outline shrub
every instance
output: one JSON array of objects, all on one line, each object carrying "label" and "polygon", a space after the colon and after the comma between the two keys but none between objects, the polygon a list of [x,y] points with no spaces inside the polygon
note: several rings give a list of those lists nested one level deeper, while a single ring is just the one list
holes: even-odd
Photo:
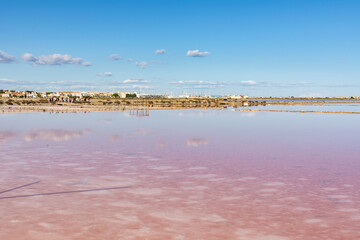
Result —
[{"label": "shrub", "polygon": [[126,98],[136,98],[136,94],[126,94]]},{"label": "shrub", "polygon": [[47,103],[50,102],[46,99],[41,99],[37,102],[42,103]]}]

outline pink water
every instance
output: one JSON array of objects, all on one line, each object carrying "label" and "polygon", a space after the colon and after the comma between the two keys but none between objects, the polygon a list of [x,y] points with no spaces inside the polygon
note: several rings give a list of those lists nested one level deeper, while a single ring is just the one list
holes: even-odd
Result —
[{"label": "pink water", "polygon": [[168,239],[239,239],[243,240],[332,239],[360,239],[360,150],[358,142],[360,132],[359,117],[355,115],[271,113],[246,113],[226,111],[152,111],[149,117],[140,118],[119,112],[65,114],[25,113],[0,115],[0,193],[0,239]]}]

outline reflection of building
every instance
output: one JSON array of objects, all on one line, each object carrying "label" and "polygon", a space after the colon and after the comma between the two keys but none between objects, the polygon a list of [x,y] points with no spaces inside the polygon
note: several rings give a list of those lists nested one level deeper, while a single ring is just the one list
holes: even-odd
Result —
[{"label": "reflection of building", "polygon": [[129,113],[130,116],[136,116],[140,118],[145,117],[149,117],[149,109],[142,109],[140,110],[130,110]]},{"label": "reflection of building", "polygon": [[164,94],[151,94],[137,93],[135,92],[137,98],[168,98],[168,96]]}]

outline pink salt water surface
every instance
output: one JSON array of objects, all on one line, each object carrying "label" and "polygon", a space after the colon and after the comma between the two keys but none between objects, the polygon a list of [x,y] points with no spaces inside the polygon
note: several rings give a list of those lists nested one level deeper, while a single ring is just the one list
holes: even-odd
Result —
[{"label": "pink salt water surface", "polygon": [[[119,112],[50,115],[42,113],[0,115],[0,181],[0,239],[199,239],[246,239],[277,240],[300,239],[360,239],[360,183],[359,179],[360,161],[357,141],[360,132],[358,116],[285,114],[271,113],[245,114],[227,111],[156,111],[150,113],[150,117],[138,119]],[[60,193],[51,195],[40,195],[43,193]],[[107,189],[121,186],[128,188]]]}]

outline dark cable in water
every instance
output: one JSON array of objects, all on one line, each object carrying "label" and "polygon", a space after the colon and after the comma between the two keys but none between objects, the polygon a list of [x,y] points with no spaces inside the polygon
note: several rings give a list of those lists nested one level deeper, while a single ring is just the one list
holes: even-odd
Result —
[{"label": "dark cable in water", "polygon": [[[98,191],[111,190],[130,188],[132,186],[124,186],[122,187],[115,187],[105,188],[91,189],[79,190],[67,191],[57,192],[39,193],[23,195],[20,195],[4,197],[0,197],[0,200],[3,199],[23,198],[29,197],[40,196],[58,195],[63,194],[77,193],[86,192]],[[10,190],[5,190],[8,191]],[[34,182],[33,184],[35,184]],[[23,187],[22,185],[21,187]]]},{"label": "dark cable in water", "polygon": [[40,180],[32,183],[31,183],[23,185],[16,187],[3,191],[0,192],[0,194],[12,191],[18,189],[22,188],[36,184],[40,182]]}]

